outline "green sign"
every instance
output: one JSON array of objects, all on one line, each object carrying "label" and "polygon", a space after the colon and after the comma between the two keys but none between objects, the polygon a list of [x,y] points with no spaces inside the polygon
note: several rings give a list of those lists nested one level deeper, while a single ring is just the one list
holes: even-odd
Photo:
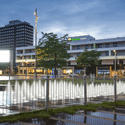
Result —
[{"label": "green sign", "polygon": [[96,44],[94,42],[94,50],[96,48]]},{"label": "green sign", "polygon": [[75,39],[77,38],[74,39],[68,38],[68,40],[75,41],[80,40],[80,38]]}]

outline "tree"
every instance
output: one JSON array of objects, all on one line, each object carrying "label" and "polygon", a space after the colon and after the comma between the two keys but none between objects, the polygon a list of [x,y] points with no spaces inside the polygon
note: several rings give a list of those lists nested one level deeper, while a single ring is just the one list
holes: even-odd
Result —
[{"label": "tree", "polygon": [[8,63],[0,63],[0,70],[4,70],[9,68],[10,66],[10,64]]},{"label": "tree", "polygon": [[65,60],[70,58],[70,54],[67,53],[67,48],[68,50],[69,45],[67,45],[67,39],[66,41],[67,34],[62,37],[58,38],[57,35],[58,34],[48,33],[43,33],[42,31],[43,36],[39,41],[38,46],[36,48],[37,53],[38,65],[39,66],[46,68],[47,70],[50,69],[55,68],[55,79],[56,77],[56,69],[58,68],[62,68],[62,67],[67,65],[67,61]]},{"label": "tree", "polygon": [[85,50],[85,52],[81,53],[81,55],[77,58],[76,62],[79,64],[77,66],[81,67],[85,67],[85,71],[84,71],[86,75],[86,70],[87,66],[90,66],[92,68],[95,66],[100,64],[101,63],[101,59],[100,61],[99,58],[101,52],[99,52],[95,50],[89,51]]}]

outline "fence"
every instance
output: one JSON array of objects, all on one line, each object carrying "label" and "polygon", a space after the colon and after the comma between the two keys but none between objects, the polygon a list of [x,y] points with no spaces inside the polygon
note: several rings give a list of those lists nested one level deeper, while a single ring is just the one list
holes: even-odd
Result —
[{"label": "fence", "polygon": [[[90,77],[85,77],[81,76],[81,78],[76,78],[56,79],[48,79],[50,78],[44,79],[24,79],[10,80],[12,79],[6,80],[0,80],[0,114],[3,115],[12,113],[28,111],[37,110],[45,108],[48,110],[49,107],[53,108],[56,107],[62,107],[70,105],[80,105],[87,104],[87,102],[96,102],[94,103],[105,101],[115,101],[114,98],[114,82],[112,78],[108,81],[103,79],[98,79],[100,80],[93,78],[91,81]],[[116,90],[117,96],[116,94],[117,99],[122,99],[122,101],[125,97],[125,83],[121,79],[117,79],[116,82]]]}]

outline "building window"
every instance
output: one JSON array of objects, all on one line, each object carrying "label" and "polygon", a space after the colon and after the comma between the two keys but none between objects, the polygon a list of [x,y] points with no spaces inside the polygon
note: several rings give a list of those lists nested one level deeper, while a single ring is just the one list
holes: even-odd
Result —
[{"label": "building window", "polygon": [[71,65],[71,61],[68,61],[68,65]]},{"label": "building window", "polygon": [[77,57],[80,56],[80,52],[79,54],[78,52]]},{"label": "building window", "polygon": [[122,64],[123,66],[123,60],[119,60],[119,64]]},{"label": "building window", "polygon": [[102,48],[102,44],[98,44],[97,47],[98,48]]},{"label": "building window", "polygon": [[72,49],[75,50],[75,46],[73,46]]},{"label": "building window", "polygon": [[80,46],[77,46],[77,49],[80,49]]},{"label": "building window", "polygon": [[87,45],[86,44],[85,49],[88,49],[90,47]]},{"label": "building window", "polygon": [[113,43],[113,47],[117,47],[117,43]]},{"label": "building window", "polygon": [[22,74],[22,70],[20,70],[20,74]]},{"label": "building window", "polygon": [[91,45],[92,50],[93,49],[93,45]]},{"label": "building window", "polygon": [[106,56],[109,56],[109,52],[106,52]]},{"label": "building window", "polygon": [[102,52],[101,51],[100,56],[102,56]]},{"label": "building window", "polygon": [[109,47],[109,43],[108,43],[104,45],[106,46],[104,47]]}]

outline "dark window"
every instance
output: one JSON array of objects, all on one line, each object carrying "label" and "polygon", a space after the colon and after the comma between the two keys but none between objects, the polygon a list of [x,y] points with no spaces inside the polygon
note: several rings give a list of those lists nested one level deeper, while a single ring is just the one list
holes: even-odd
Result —
[{"label": "dark window", "polygon": [[93,48],[93,45],[91,45],[91,48]]},{"label": "dark window", "polygon": [[85,49],[88,49],[90,47],[87,45],[86,44]]},{"label": "dark window", "polygon": [[24,70],[24,74],[26,74],[26,70]]},{"label": "dark window", "polygon": [[113,43],[113,47],[117,47],[117,43]]},{"label": "dark window", "polygon": [[72,46],[72,49],[75,50],[75,46]]},{"label": "dark window", "polygon": [[[115,60],[113,60],[113,64],[115,65]],[[117,65],[117,61],[116,59],[116,63]]]},{"label": "dark window", "polygon": [[109,47],[109,43],[108,43],[104,45],[106,46],[104,47]]},{"label": "dark window", "polygon": [[77,49],[80,49],[80,46],[77,46]]},{"label": "dark window", "polygon": [[71,61],[68,61],[68,65],[71,65]]},{"label": "dark window", "polygon": [[26,56],[24,56],[24,59],[26,59]]},{"label": "dark window", "polygon": [[58,70],[55,71],[54,69],[54,75],[58,75]]},{"label": "dark window", "polygon": [[106,56],[109,56],[109,52],[106,52]]},{"label": "dark window", "polygon": [[102,52],[101,51],[100,56],[102,56]]},{"label": "dark window", "polygon": [[122,64],[123,66],[123,60],[119,60],[119,64]]},{"label": "dark window", "polygon": [[22,74],[22,70],[20,70],[20,74]]},{"label": "dark window", "polygon": [[77,55],[77,58],[80,54],[79,52]]},{"label": "dark window", "polygon": [[98,44],[97,47],[98,48],[102,48],[102,44]]}]

